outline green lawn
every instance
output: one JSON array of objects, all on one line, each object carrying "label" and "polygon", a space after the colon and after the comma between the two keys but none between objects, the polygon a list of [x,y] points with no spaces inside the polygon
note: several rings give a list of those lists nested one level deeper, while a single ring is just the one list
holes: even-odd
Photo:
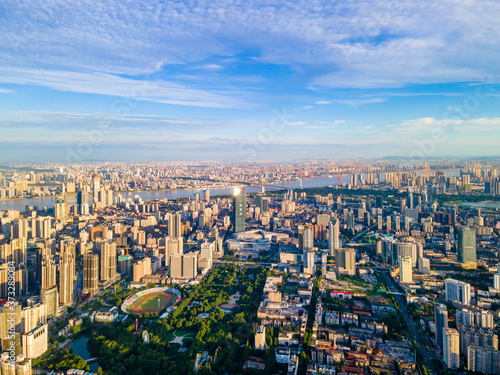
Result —
[{"label": "green lawn", "polygon": [[173,295],[164,293],[154,293],[156,294],[147,295],[139,297],[133,304],[129,309],[132,311],[140,312],[140,310],[151,312],[158,312],[158,298],[160,301],[159,306],[162,307],[169,301],[175,297]]}]

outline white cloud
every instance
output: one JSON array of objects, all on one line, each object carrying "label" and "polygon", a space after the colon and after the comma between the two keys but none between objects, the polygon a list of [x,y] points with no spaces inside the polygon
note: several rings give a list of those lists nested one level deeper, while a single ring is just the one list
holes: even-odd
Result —
[{"label": "white cloud", "polygon": [[46,86],[60,91],[85,93],[116,96],[128,98],[135,100],[144,100],[162,103],[193,106],[224,108],[244,108],[250,105],[232,96],[230,92],[221,93],[192,88],[179,84],[158,79],[154,76],[139,80],[130,79],[111,74],[99,73],[78,73],[69,71],[32,69],[11,67],[0,67],[0,81],[7,83]]},{"label": "white cloud", "polygon": [[[449,0],[434,1],[368,0],[337,1],[299,0],[292,4],[283,0],[270,3],[266,0],[222,2],[206,2],[201,6],[195,2],[174,1],[164,2],[117,2],[76,0],[71,2],[19,0],[2,4],[3,19],[0,28],[0,59],[4,66],[23,68],[32,74],[27,81],[36,80],[41,86],[47,77],[35,77],[40,68],[50,71],[73,71],[83,74],[140,75],[156,72],[173,64],[198,64],[205,69],[220,70],[221,65],[206,60],[216,56],[229,63],[234,56],[249,50],[258,50],[257,62],[287,65],[311,82],[312,87],[400,87],[410,83],[429,83],[486,80],[490,75],[498,82],[500,53],[495,36],[500,34],[500,3],[492,0],[463,1]],[[69,89],[79,92],[95,91],[77,80]]]}]

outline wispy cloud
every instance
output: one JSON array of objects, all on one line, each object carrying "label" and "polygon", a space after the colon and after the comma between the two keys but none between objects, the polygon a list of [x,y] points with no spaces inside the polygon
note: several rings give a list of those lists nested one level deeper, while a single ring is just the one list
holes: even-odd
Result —
[{"label": "wispy cloud", "polygon": [[8,67],[0,67],[0,81],[7,83],[44,86],[61,91],[86,93],[103,95],[116,96],[161,103],[192,106],[223,108],[244,108],[251,105],[235,97],[243,93],[221,93],[199,89],[195,89],[179,84],[162,80],[153,76],[147,79],[136,80],[111,74],[99,73],[76,73],[71,71],[49,70]]}]

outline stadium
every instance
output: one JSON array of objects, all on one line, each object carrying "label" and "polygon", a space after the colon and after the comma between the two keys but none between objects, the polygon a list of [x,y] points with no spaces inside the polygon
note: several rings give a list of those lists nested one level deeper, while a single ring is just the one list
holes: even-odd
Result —
[{"label": "stadium", "polygon": [[181,300],[181,293],[176,289],[171,288],[157,287],[138,292],[126,298],[121,307],[122,311],[127,314],[131,313],[136,314],[140,314],[148,312],[151,313],[158,313],[163,309]]}]

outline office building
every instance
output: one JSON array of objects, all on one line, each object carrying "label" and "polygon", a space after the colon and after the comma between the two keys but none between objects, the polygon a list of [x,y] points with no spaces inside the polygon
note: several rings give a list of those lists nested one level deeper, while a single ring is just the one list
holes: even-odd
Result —
[{"label": "office building", "polygon": [[448,328],[443,328],[443,360],[446,365],[448,369],[456,369],[460,367],[460,336],[456,329]]},{"label": "office building", "polygon": [[233,216],[232,214],[233,222],[233,229],[234,233],[240,233],[245,231],[245,226],[246,204],[246,198],[245,189],[239,188],[234,188],[233,195],[234,195],[233,202]]},{"label": "office building", "polygon": [[464,227],[458,227],[457,232],[458,260],[463,263],[468,262],[476,262],[476,230],[472,228]]}]

